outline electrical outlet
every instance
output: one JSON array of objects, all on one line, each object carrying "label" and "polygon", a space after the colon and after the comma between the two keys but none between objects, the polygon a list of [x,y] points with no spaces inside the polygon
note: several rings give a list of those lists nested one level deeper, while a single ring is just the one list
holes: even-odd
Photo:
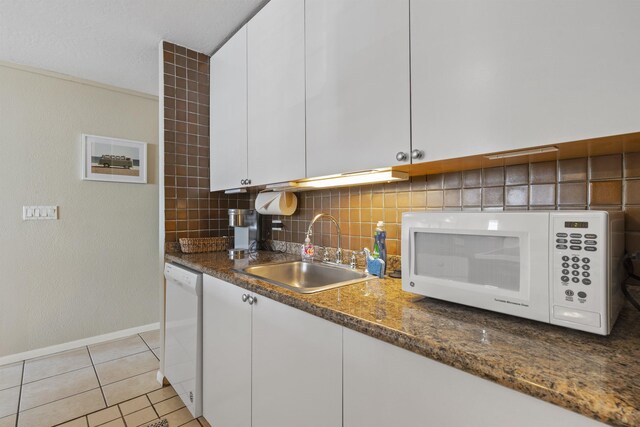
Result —
[{"label": "electrical outlet", "polygon": [[272,230],[275,231],[281,231],[284,229],[284,225],[281,220],[272,220],[271,227]]},{"label": "electrical outlet", "polygon": [[23,220],[58,220],[58,206],[23,206]]}]

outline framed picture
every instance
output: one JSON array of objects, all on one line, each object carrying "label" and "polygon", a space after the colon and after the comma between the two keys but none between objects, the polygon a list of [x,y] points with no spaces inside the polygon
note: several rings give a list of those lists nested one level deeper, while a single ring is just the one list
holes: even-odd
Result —
[{"label": "framed picture", "polygon": [[147,183],[147,143],[114,138],[82,134],[83,168],[82,179],[87,180],[136,183]]}]

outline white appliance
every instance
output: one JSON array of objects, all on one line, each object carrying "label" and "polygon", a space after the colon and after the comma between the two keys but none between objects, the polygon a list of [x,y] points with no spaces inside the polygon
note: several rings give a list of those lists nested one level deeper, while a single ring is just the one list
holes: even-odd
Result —
[{"label": "white appliance", "polygon": [[166,263],[164,273],[166,280],[165,357],[164,374],[193,416],[198,417],[202,415],[202,274],[182,266]]},{"label": "white appliance", "polygon": [[588,211],[526,211],[493,213],[477,212],[415,212],[402,214],[402,290],[431,297],[603,335],[609,334],[623,303],[621,284],[623,277],[622,259],[624,255],[624,216],[622,212]]}]

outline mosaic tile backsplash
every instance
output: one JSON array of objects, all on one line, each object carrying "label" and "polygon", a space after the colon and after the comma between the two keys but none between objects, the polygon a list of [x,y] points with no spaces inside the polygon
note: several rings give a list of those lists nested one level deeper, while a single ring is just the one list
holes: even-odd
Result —
[{"label": "mosaic tile backsplash", "polygon": [[[593,209],[626,211],[627,247],[628,251],[640,251],[640,152],[542,162],[415,177],[406,182],[360,186],[339,189],[310,191],[298,193],[298,209],[293,216],[263,217],[263,238],[298,243],[303,242],[308,224],[315,214],[322,212],[328,213],[338,218],[342,231],[342,246],[347,249],[358,250],[372,246],[375,227],[378,220],[385,221],[389,254],[399,255],[401,218],[402,212],[417,211],[460,211],[547,210],[561,209],[576,210]],[[334,225],[328,221],[320,221],[314,225],[313,241],[319,245],[335,247],[338,243]],[[271,219],[281,219],[285,225],[285,231],[271,231]]]}]

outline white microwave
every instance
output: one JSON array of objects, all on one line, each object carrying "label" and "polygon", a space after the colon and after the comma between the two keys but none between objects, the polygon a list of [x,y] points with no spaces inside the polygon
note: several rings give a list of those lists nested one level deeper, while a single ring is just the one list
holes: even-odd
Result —
[{"label": "white microwave", "polygon": [[588,211],[523,211],[519,212],[418,212],[404,213],[402,220],[402,288],[406,291],[457,303],[603,335],[609,335],[623,303],[621,283],[624,278],[622,264],[624,253],[624,216],[622,212]]}]

